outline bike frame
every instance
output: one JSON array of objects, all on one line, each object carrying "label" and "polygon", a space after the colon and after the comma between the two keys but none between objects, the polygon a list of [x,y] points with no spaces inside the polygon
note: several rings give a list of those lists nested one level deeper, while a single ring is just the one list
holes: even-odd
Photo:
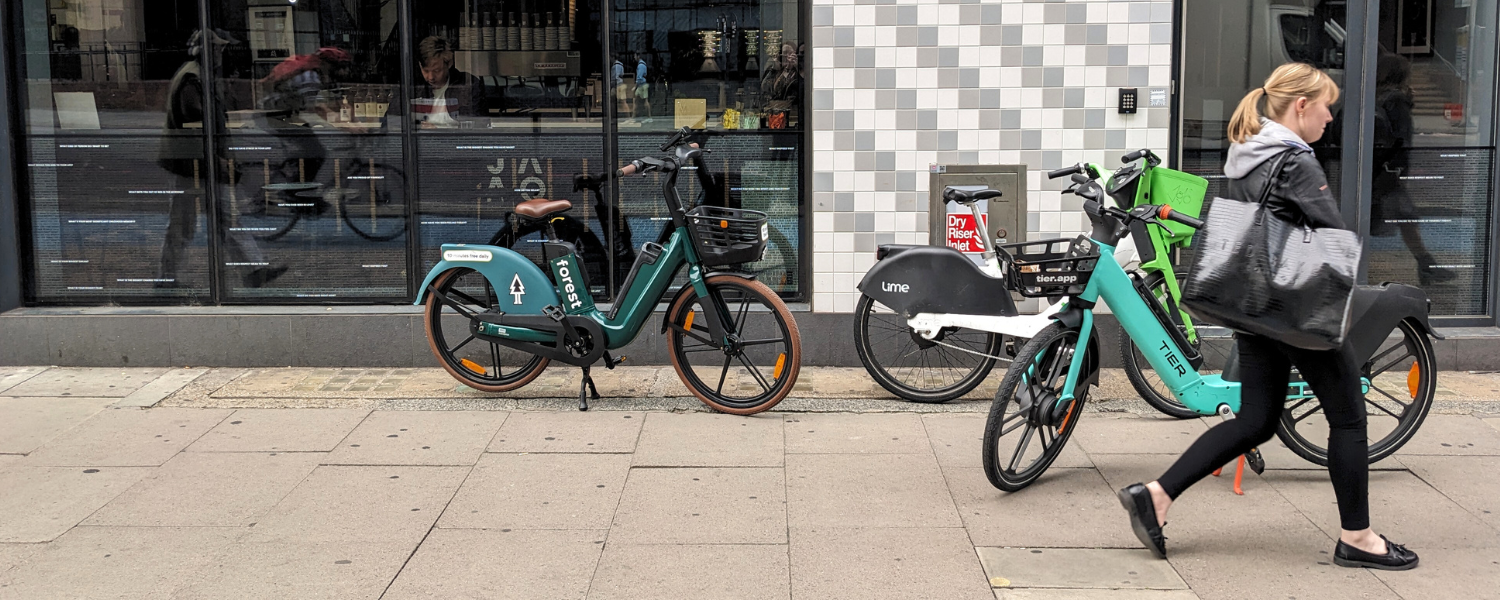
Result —
[{"label": "bike frame", "polygon": [[[1115,248],[1090,237],[1099,247],[1101,258],[1083,292],[1067,303],[1077,303],[1082,314],[1077,348],[1085,348],[1093,331],[1093,306],[1101,298],[1107,303],[1124,330],[1142,351],[1149,363],[1180,402],[1195,412],[1206,415],[1220,414],[1225,406],[1229,412],[1238,412],[1240,405],[1240,383],[1223,380],[1221,375],[1202,375],[1185,359],[1184,354],[1138,293],[1129,275],[1115,261],[1104,259],[1113,254]],[[1060,401],[1064,402],[1073,399],[1078,378],[1083,369],[1086,352],[1074,352]]]},{"label": "bike frame", "polygon": [[[663,194],[672,215],[673,229],[663,245],[663,251],[653,264],[643,264],[628,289],[622,291],[617,301],[622,305],[612,318],[596,308],[580,275],[581,261],[569,244],[559,243],[548,226],[548,246],[568,248],[566,253],[549,259],[553,276],[549,282],[555,295],[508,314],[531,316],[546,314],[548,306],[559,306],[567,316],[587,318],[598,324],[605,334],[605,349],[612,350],[628,345],[637,335],[681,269],[686,265],[689,287],[696,297],[705,299],[705,317],[712,339],[721,344],[728,344],[728,324],[733,322],[721,303],[708,292],[704,273],[687,229],[685,213],[675,187],[675,179],[685,151],[679,149],[679,161],[665,160]],[[503,296],[512,283],[511,276],[522,282],[548,281],[538,266],[511,250],[499,247],[454,244],[443,246],[444,261],[431,269],[414,304],[423,304],[437,275],[452,268],[466,267],[481,271],[498,295]],[[479,333],[495,338],[524,342],[543,342],[556,340],[556,333],[521,326],[482,322],[478,326]],[[496,256],[503,257],[502,264],[493,264]],[[554,298],[557,304],[545,304]]]}]

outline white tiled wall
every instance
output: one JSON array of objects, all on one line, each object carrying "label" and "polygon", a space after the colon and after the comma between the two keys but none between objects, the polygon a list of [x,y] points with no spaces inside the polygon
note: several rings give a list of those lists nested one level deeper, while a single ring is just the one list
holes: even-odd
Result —
[{"label": "white tiled wall", "polygon": [[[882,243],[928,243],[928,168],[930,164],[1024,164],[1028,167],[1028,235],[1033,239],[1075,234],[1085,229],[1085,220],[1071,196],[1061,195],[1062,184],[1047,182],[1041,172],[1086,160],[1114,167],[1124,152],[1148,147],[1164,155],[1169,143],[1169,108],[1148,106],[1152,89],[1167,91],[1170,85],[1172,1],[1089,1],[813,0],[812,17],[814,310],[826,312],[851,312],[858,297],[856,283],[873,263],[875,246]],[[1134,115],[1117,114],[1118,87],[1138,88],[1140,110]]]}]

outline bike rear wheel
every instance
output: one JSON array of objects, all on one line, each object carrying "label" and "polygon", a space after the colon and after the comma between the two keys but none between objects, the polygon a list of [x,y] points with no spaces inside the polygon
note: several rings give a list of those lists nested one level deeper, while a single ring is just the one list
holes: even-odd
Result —
[{"label": "bike rear wheel", "polygon": [[854,331],[857,354],[870,376],[886,390],[899,397],[913,402],[932,403],[946,402],[963,396],[982,383],[994,366],[1002,346],[1003,336],[996,333],[957,328],[945,329],[936,340],[926,340],[913,331],[902,316],[865,295],[861,295],[856,308]]},{"label": "bike rear wheel", "polygon": [[[1369,432],[1369,460],[1372,464],[1390,456],[1413,437],[1430,410],[1435,393],[1437,371],[1432,344],[1420,326],[1410,319],[1401,322],[1384,343],[1361,368],[1361,373],[1371,384],[1364,398]],[[1327,440],[1329,431],[1322,409],[1315,397],[1289,403],[1283,411],[1277,431],[1278,438],[1296,454],[1313,463],[1324,466],[1328,464]]]},{"label": "bike rear wheel", "polygon": [[735,342],[724,348],[712,343],[705,310],[714,310],[713,305],[690,291],[679,295],[667,312],[667,342],[674,369],[693,395],[715,410],[731,414],[748,415],[768,410],[787,396],[794,386],[800,367],[800,339],[798,330],[790,312],[778,296],[762,282],[731,275],[713,275],[705,280],[710,296],[724,307]]},{"label": "bike rear wheel", "polygon": [[[469,387],[486,392],[504,392],[519,388],[533,381],[549,365],[550,359],[479,339],[472,333],[470,316],[495,309],[500,304],[494,289],[482,274],[466,267],[445,271],[432,283],[437,293],[429,292],[424,318],[430,348],[448,373]],[[448,298],[446,303],[439,294]]]},{"label": "bike rear wheel", "polygon": [[[1009,368],[991,407],[983,437],[983,465],[987,478],[996,488],[1014,493],[1034,483],[1057,458],[1071,436],[1086,404],[1089,386],[1079,381],[1072,402],[1058,402],[1078,341],[1078,331],[1054,322],[1033,338],[1020,350]],[[1097,360],[1097,356],[1085,356],[1085,366]]]}]

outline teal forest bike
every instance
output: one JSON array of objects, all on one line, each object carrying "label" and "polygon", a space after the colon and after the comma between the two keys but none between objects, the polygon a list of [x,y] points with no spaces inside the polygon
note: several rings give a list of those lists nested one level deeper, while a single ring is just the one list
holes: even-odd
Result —
[{"label": "teal forest bike", "polygon": [[[1065,308],[1052,317],[1054,321],[1018,351],[992,403],[983,438],[983,464],[988,479],[999,489],[1018,492],[1038,479],[1062,451],[1083,416],[1089,388],[1097,384],[1100,357],[1092,309],[1102,298],[1175,399],[1197,414],[1231,418],[1241,405],[1234,356],[1222,374],[1200,375],[1202,360],[1141,277],[1128,274],[1112,259],[1113,251],[1136,223],[1165,228],[1168,221],[1196,229],[1204,224],[1165,205],[1139,204],[1127,210],[1104,204],[1105,191],[1085,174],[1073,173],[1074,186],[1068,190],[1081,198],[1092,225],[1092,233],[1073,239],[1058,239],[1004,246],[1005,262],[1020,293],[1030,297],[1067,296]],[[1376,462],[1392,454],[1413,436],[1431,407],[1437,376],[1426,297],[1418,288],[1397,284],[1356,288],[1346,348],[1361,364],[1370,431],[1369,461]],[[1277,435],[1293,452],[1317,464],[1327,465],[1327,427],[1311,389],[1294,374]],[[1257,451],[1245,457],[1258,473],[1264,466]]]},{"label": "teal forest bike", "polygon": [[637,158],[614,175],[655,174],[661,179],[663,196],[671,214],[671,230],[662,243],[647,243],[640,249],[612,308],[599,311],[588,292],[587,271],[572,244],[560,239],[551,223],[572,206],[569,201],[533,199],[520,203],[514,211],[518,217],[542,224],[551,277],[516,251],[492,245],[443,244],[441,261],[427,274],[416,303],[427,305],[424,319],[430,346],[445,370],[467,386],[486,392],[510,391],[534,381],[553,359],[583,368],[579,409],[587,410],[589,397],[598,398],[589,372],[601,359],[609,369],[626,360],[609,353],[631,343],[684,268],[687,281],[671,299],[661,326],[674,369],[692,394],[717,411],[746,415],[768,410],[788,395],[796,382],[801,355],[798,328],[783,301],[769,287],[733,267],[761,259],[770,238],[765,213],[703,205],[685,211],[675,186],[677,174],[706,150],[687,140],[693,132],[685,127],[659,148],[673,156]]}]

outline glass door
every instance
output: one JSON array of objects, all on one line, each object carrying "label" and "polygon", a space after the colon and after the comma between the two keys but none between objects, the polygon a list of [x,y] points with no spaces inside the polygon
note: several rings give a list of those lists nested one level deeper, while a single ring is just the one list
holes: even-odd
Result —
[{"label": "glass door", "polygon": [[1487,316],[1491,292],[1494,173],[1494,88],[1496,7],[1494,2],[1418,0],[1381,0],[1379,13],[1378,54],[1374,71],[1374,134],[1364,142],[1374,161],[1368,181],[1371,191],[1366,257],[1369,282],[1393,281],[1419,286],[1431,297],[1433,315]]}]

